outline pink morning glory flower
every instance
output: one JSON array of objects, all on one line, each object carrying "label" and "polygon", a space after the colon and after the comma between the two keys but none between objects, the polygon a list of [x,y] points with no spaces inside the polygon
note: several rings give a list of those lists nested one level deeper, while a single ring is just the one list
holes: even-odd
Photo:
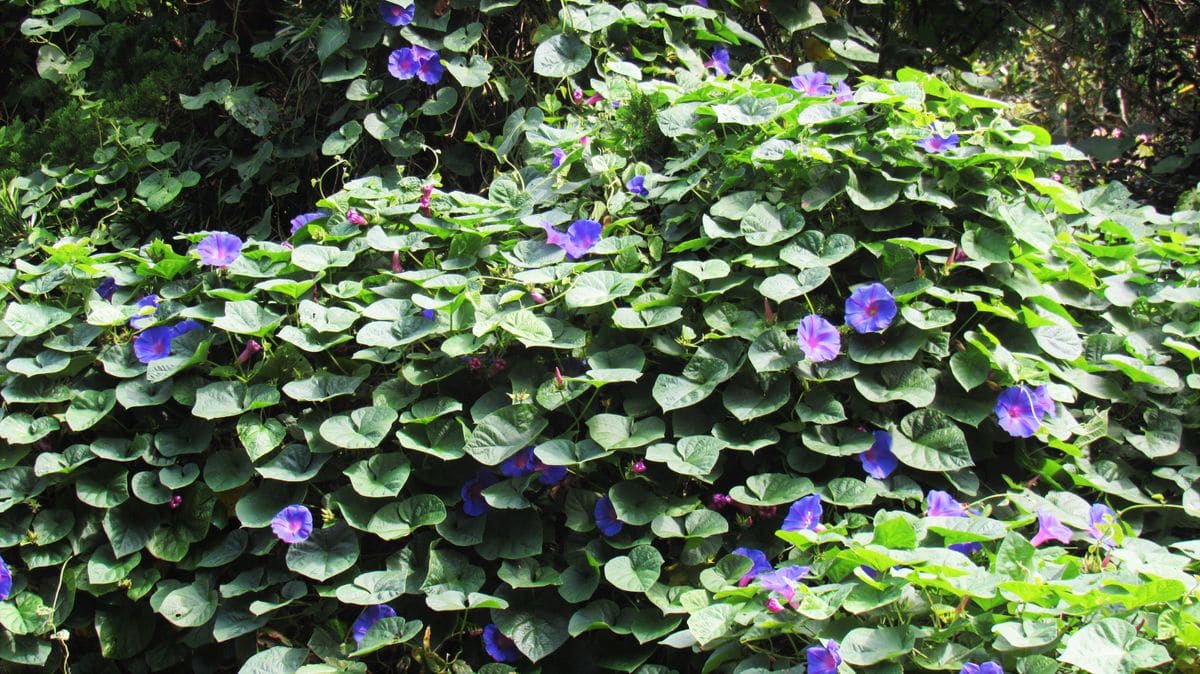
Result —
[{"label": "pink morning glory flower", "polygon": [[897,305],[892,295],[884,285],[876,282],[859,287],[845,301],[845,321],[859,334],[881,332],[889,326],[897,312]]},{"label": "pink morning glory flower", "polygon": [[755,549],[742,547],[733,550],[731,554],[739,555],[747,558],[752,561],[752,567],[746,574],[742,576],[738,583],[739,587],[745,587],[757,577],[764,573],[771,572],[773,568],[763,551]]},{"label": "pink morning glory flower", "polygon": [[936,490],[930,490],[926,496],[926,515],[932,517],[967,517],[967,512],[965,507],[948,493],[944,491]]},{"label": "pink morning glory flower", "polygon": [[841,343],[840,333],[829,321],[819,315],[811,314],[801,319],[797,331],[797,337],[800,349],[808,360],[815,363],[827,362],[836,359],[840,353]]},{"label": "pink morning glory flower", "polygon": [[346,212],[346,218],[349,223],[358,226],[364,226],[369,223],[366,219],[357,209],[351,208]]},{"label": "pink morning glory flower", "polygon": [[271,520],[271,529],[281,541],[290,544],[301,542],[307,540],[313,531],[313,518],[309,509],[305,506],[296,504],[285,507]]},{"label": "pink morning glory flower", "polygon": [[1037,514],[1039,529],[1030,542],[1036,547],[1050,540],[1054,540],[1066,544],[1070,543],[1073,534],[1071,530],[1067,527],[1053,514],[1043,509],[1038,509]]}]

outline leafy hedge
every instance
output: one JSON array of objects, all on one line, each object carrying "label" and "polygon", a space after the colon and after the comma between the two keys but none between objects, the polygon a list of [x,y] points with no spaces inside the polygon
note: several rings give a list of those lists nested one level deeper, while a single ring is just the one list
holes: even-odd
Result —
[{"label": "leafy hedge", "polygon": [[0,607],[0,659],[32,665],[101,668],[102,656],[129,670],[232,669],[250,672],[591,670],[767,672],[806,663],[810,671],[1053,671],[1124,672],[1164,666],[1194,667],[1200,639],[1196,606],[1196,456],[1192,447],[1197,377],[1196,212],[1165,216],[1129,201],[1118,185],[1081,193],[1044,176],[1079,153],[999,114],[1003,106],[906,69],[895,80],[853,77],[848,98],[806,67],[812,96],[744,69],[735,50],[729,77],[703,75],[702,54],[664,79],[615,72],[592,83],[598,102],[554,97],[509,116],[504,170],[480,193],[438,190],[439,179],[386,171],[347,182],[281,242],[204,232],[110,252],[81,237],[16,249],[0,280],[12,299],[4,314],[0,551],[12,582]]}]

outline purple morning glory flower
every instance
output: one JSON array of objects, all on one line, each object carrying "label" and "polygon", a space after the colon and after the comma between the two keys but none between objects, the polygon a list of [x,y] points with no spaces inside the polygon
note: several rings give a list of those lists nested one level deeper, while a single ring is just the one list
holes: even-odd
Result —
[{"label": "purple morning glory flower", "polygon": [[623,529],[623,524],[617,517],[615,509],[611,500],[608,496],[604,496],[596,501],[593,513],[596,525],[604,536],[609,537],[617,535]]},{"label": "purple morning glory flower", "polygon": [[434,309],[423,309],[422,312],[422,316],[425,320],[432,321],[436,320],[436,313]]},{"label": "purple morning glory flower", "polygon": [[836,674],[842,661],[838,643],[832,639],[827,642],[826,646],[811,646],[805,650],[807,662],[806,674]]},{"label": "purple morning glory flower", "polygon": [[966,542],[947,545],[948,549],[958,552],[968,557],[973,554],[982,550],[982,544],[979,542]]},{"label": "purple morning glory flower", "polygon": [[561,166],[566,157],[565,151],[556,147],[551,150],[552,157],[551,164],[552,168],[557,168]]},{"label": "purple morning glory flower", "polygon": [[498,479],[491,471],[480,468],[474,478],[464,483],[460,491],[464,512],[468,515],[474,517],[482,515],[488,511],[490,507],[482,495],[484,489],[497,483]]},{"label": "purple morning glory flower", "polygon": [[800,74],[791,78],[791,84],[793,88],[805,94],[805,96],[827,96],[833,93],[833,88],[828,82],[828,74],[819,71],[817,72]]},{"label": "purple morning glory flower", "polygon": [[929,137],[921,140],[916,143],[917,146],[930,153],[939,153],[945,151],[956,149],[960,137],[956,134],[952,134],[945,136],[934,134]]},{"label": "purple morning glory flower", "polygon": [[889,432],[881,430],[876,430],[871,433],[873,434],[875,441],[867,451],[859,454],[858,457],[868,475],[881,480],[886,478],[898,467],[898,460],[892,451],[892,438]]},{"label": "purple morning glory flower", "polygon": [[1037,547],[1050,540],[1055,540],[1064,544],[1070,543],[1073,533],[1071,529],[1061,523],[1057,517],[1048,511],[1039,509],[1037,515],[1039,530],[1031,540],[1031,544]]},{"label": "purple morning glory flower", "polygon": [[1038,411],[1038,405],[1035,400],[1034,392],[1026,386],[1020,385],[1007,388],[999,395],[995,407],[995,412],[999,425],[1012,436],[1025,438],[1033,436],[1041,424],[1041,415]]},{"label": "purple morning glory flower", "polygon": [[704,63],[704,67],[710,67],[716,70],[719,75],[730,75],[731,71],[729,63],[729,53],[727,49],[723,47],[717,47],[712,53],[712,57]]},{"label": "purple morning glory flower", "polygon": [[533,474],[536,470],[534,466],[535,461],[534,446],[528,446],[518,452],[501,463],[499,468],[502,474],[511,478],[517,478],[527,476]]},{"label": "purple morning glory flower", "polygon": [[147,329],[140,333],[133,341],[133,351],[139,362],[146,364],[170,356],[171,342],[175,335],[174,328],[167,326],[156,326]]},{"label": "purple morning glory flower", "polygon": [[835,95],[834,102],[839,103],[850,102],[853,98],[853,91],[844,80],[838,82],[832,93]]},{"label": "purple morning glory flower", "polygon": [[695,4],[702,7],[707,8],[709,7],[708,0],[696,0]]},{"label": "purple morning glory flower", "polygon": [[11,571],[1,556],[0,558],[0,601],[7,600],[11,594],[13,583],[13,579]]},{"label": "purple morning glory flower", "polygon": [[840,353],[841,343],[840,333],[827,319],[815,314],[810,314],[801,319],[797,331],[797,336],[799,347],[809,361],[816,363],[826,362],[836,359]]},{"label": "purple morning glory flower", "polygon": [[190,332],[203,329],[205,325],[194,319],[185,319],[172,327],[172,339],[182,336]]},{"label": "purple morning glory flower", "polygon": [[747,558],[751,560],[753,564],[751,568],[746,574],[742,576],[738,583],[739,587],[745,587],[757,577],[762,574],[773,571],[773,567],[763,551],[745,547],[741,547],[733,550],[731,554],[739,555]]},{"label": "purple morning glory flower", "polygon": [[930,490],[926,496],[926,515],[932,517],[966,517],[967,513],[965,507],[955,499],[947,492],[938,490]]},{"label": "purple morning glory flower", "polygon": [[302,228],[313,221],[322,218],[327,217],[328,213],[321,211],[306,213],[294,217],[290,220],[291,230],[291,234],[294,235]]},{"label": "purple morning glory flower", "polygon": [[391,3],[387,0],[383,0],[380,6],[381,16],[385,22],[392,26],[399,27],[405,26],[412,22],[415,12],[415,4],[411,4],[406,7]]},{"label": "purple morning glory flower", "polygon": [[1046,416],[1053,417],[1056,410],[1056,404],[1050,396],[1048,390],[1048,385],[1042,384],[1033,389],[1032,396],[1034,411],[1039,419],[1045,418]]},{"label": "purple morning glory flower", "polygon": [[811,568],[806,566],[793,565],[782,569],[768,571],[760,574],[755,580],[762,588],[781,596],[789,603],[795,598],[795,585]]},{"label": "purple morning glory flower", "polygon": [[395,50],[390,55],[388,61],[388,69],[391,74],[398,79],[405,80],[415,77],[426,84],[437,84],[444,74],[444,68],[441,62],[440,55],[435,51],[417,45]]},{"label": "purple morning glory flower", "polygon": [[198,253],[202,264],[225,268],[240,256],[243,243],[239,237],[225,232],[215,232],[201,241],[197,248]]},{"label": "purple morning glory flower", "polygon": [[105,277],[98,285],[96,289],[97,294],[103,299],[110,302],[115,293],[120,286],[118,285],[113,277]]},{"label": "purple morning glory flower", "polygon": [[301,542],[309,538],[313,528],[313,518],[309,509],[303,505],[296,504],[285,507],[271,520],[271,529],[281,541],[290,544]]},{"label": "purple morning glory flower", "polygon": [[379,605],[370,606],[363,610],[352,626],[351,633],[356,643],[360,645],[370,629],[375,623],[384,618],[396,617],[397,613],[389,604],[377,604]]},{"label": "purple morning glory flower", "polygon": [[897,305],[892,295],[884,285],[876,282],[857,288],[845,301],[845,321],[860,334],[883,331],[890,325],[897,312]]},{"label": "purple morning glory flower", "polygon": [[971,663],[965,664],[961,669],[959,674],[1004,674],[1004,670],[1000,664],[993,661],[979,664]]},{"label": "purple morning glory flower", "polygon": [[631,178],[626,184],[626,189],[631,193],[635,195],[644,197],[648,196],[649,192],[645,185],[645,177],[640,175]]},{"label": "purple morning glory flower", "polygon": [[538,475],[538,482],[544,485],[552,485],[556,484],[566,477],[567,471],[566,466],[553,466],[543,463],[536,455],[536,450],[532,451],[534,472]]},{"label": "purple morning glory flower", "polygon": [[1089,521],[1088,534],[1094,538],[1102,545],[1109,547],[1114,547],[1116,543],[1114,539],[1103,532],[1100,527],[1105,527],[1114,526],[1117,520],[1115,512],[1107,504],[1098,503],[1091,506],[1089,512]]},{"label": "purple morning glory flower", "polygon": [[599,222],[588,220],[577,220],[568,227],[567,233],[560,232],[547,223],[542,225],[547,234],[547,243],[561,247],[571,259],[578,259],[592,249],[599,240],[602,228]]},{"label": "purple morning glory flower", "polygon": [[158,305],[158,297],[152,294],[139,299],[135,304],[137,310],[134,316],[129,321],[130,326],[139,330],[143,329],[154,322],[154,315]]},{"label": "purple morning glory flower", "polygon": [[802,498],[793,503],[781,527],[785,531],[793,531],[806,530],[819,531],[821,527],[820,520],[823,511],[819,495],[813,494]]},{"label": "purple morning glory flower", "polygon": [[499,628],[493,624],[489,624],[483,629],[482,638],[486,652],[497,662],[517,662],[520,658],[520,653],[514,641],[500,632]]}]

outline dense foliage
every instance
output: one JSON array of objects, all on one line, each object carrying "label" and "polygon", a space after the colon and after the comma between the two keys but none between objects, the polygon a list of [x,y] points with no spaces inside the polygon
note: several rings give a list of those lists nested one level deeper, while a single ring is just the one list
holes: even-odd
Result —
[{"label": "dense foliage", "polygon": [[[0,321],[0,559],[0,659],[84,671],[515,671],[897,672],[1108,672],[1200,667],[1196,467],[1199,213],[1159,214],[1114,183],[1080,193],[1054,177],[1084,154],[1006,116],[1006,106],[907,67],[890,78],[863,75],[845,64],[759,65],[761,39],[716,7],[574,3],[518,32],[512,2],[384,4],[283,29],[269,55],[311,37],[324,68],[347,73],[349,102],[306,95],[343,110],[323,141],[340,172],[380,151],[407,162],[336,180],[326,196],[246,229],[225,222],[120,248],[100,229],[54,239],[46,229],[9,248],[0,281],[10,300]],[[869,61],[868,38],[809,7],[775,14],[774,42],[825,38],[832,54]],[[489,158],[478,173],[454,170],[454,149],[429,142],[476,97],[507,101],[462,128]],[[241,102],[266,98],[231,81],[183,99],[243,124]],[[507,74],[489,27],[515,51]],[[504,96],[525,67],[530,95]],[[164,167],[180,184],[190,162]],[[163,202],[203,211],[208,202]]]}]

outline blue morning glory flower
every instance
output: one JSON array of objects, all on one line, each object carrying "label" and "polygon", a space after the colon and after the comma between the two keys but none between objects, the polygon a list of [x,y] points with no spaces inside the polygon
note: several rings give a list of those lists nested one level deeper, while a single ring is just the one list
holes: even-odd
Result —
[{"label": "blue morning glory flower", "polygon": [[871,433],[873,434],[875,441],[867,451],[859,454],[858,457],[868,475],[881,480],[886,478],[898,467],[898,460],[892,451],[892,438],[889,432],[881,430],[876,430]]},{"label": "blue morning glory flower", "polygon": [[615,536],[622,530],[623,524],[617,517],[615,509],[611,500],[608,496],[604,496],[596,501],[593,513],[596,525],[604,536],[609,537]]},{"label": "blue morning glory flower", "polygon": [[517,662],[520,658],[520,653],[514,641],[500,632],[499,628],[493,624],[489,624],[483,629],[482,638],[486,652],[497,662]]},{"label": "blue morning glory flower", "polygon": [[327,217],[328,213],[321,211],[306,213],[294,217],[290,220],[291,230],[291,234],[294,235],[301,229],[313,221],[322,218]]},{"label": "blue morning glory flower", "polygon": [[588,220],[577,220],[568,227],[567,233],[560,232],[547,223],[542,225],[547,234],[547,243],[561,247],[571,259],[578,259],[592,249],[599,240],[602,228],[599,222]]},{"label": "blue morning glory flower", "polygon": [[491,508],[482,494],[483,490],[497,483],[498,479],[492,472],[484,468],[480,468],[473,479],[469,480],[461,486],[460,493],[463,503],[463,510],[468,516],[476,517],[484,514]]},{"label": "blue morning glory flower", "polygon": [[755,580],[760,587],[783,597],[789,604],[795,596],[795,587],[801,578],[808,573],[810,567],[797,565],[793,565],[782,569],[772,570],[760,574]]},{"label": "blue morning glory flower", "polygon": [[828,82],[828,76],[825,72],[817,72],[800,74],[791,78],[791,84],[793,88],[799,90],[807,96],[829,96],[833,91],[832,87]]},{"label": "blue morning glory flower", "polygon": [[956,149],[960,137],[956,134],[952,134],[945,136],[934,134],[917,142],[916,145],[929,153],[939,153],[945,151]]},{"label": "blue morning glory flower", "polygon": [[965,507],[948,493],[944,491],[936,490],[930,490],[926,496],[926,515],[932,517],[966,517],[967,513]]},{"label": "blue morning glory flower", "polygon": [[240,256],[243,243],[239,237],[225,232],[215,232],[201,241],[197,249],[202,264],[225,268]]},{"label": "blue morning glory flower", "polygon": [[536,455],[536,450],[533,450],[533,456],[535,473],[537,473],[539,483],[545,485],[554,485],[561,481],[566,476],[567,472],[566,466],[556,465],[554,466],[543,463]]},{"label": "blue morning glory flower", "polygon": [[982,544],[979,542],[966,542],[947,545],[948,549],[958,552],[969,557],[973,554],[982,550]]},{"label": "blue morning glory flower", "polygon": [[412,22],[415,12],[415,3],[411,4],[406,7],[395,4],[387,0],[383,0],[380,6],[380,10],[383,20],[391,26],[402,27],[407,25]]},{"label": "blue morning glory flower", "polygon": [[[1104,532],[1108,527],[1115,526],[1117,519],[1114,510],[1105,504],[1099,503],[1091,505],[1089,512],[1089,521],[1088,534],[1103,546],[1112,547],[1116,545],[1115,540]],[[1105,530],[1100,529],[1105,526]]]},{"label": "blue morning glory flower", "polygon": [[565,151],[556,147],[551,150],[552,157],[551,164],[552,168],[557,168],[561,166],[566,157]]},{"label": "blue morning glory flower", "polygon": [[999,396],[994,409],[999,425],[1012,436],[1025,438],[1033,436],[1041,424],[1042,414],[1039,413],[1039,407],[1045,410],[1044,403],[1040,404],[1036,401],[1034,391],[1023,385],[1006,388]]},{"label": "blue morning glory flower", "polygon": [[731,554],[743,556],[751,560],[753,564],[751,568],[746,574],[742,576],[738,583],[739,587],[745,587],[757,577],[762,574],[773,571],[773,567],[763,551],[755,549],[742,547],[733,550]]},{"label": "blue morning glory flower", "polygon": [[185,319],[172,327],[172,339],[182,336],[192,331],[204,329],[204,324],[194,319]]},{"label": "blue morning glory flower", "polygon": [[282,541],[289,544],[301,542],[308,539],[312,532],[313,526],[313,518],[309,509],[305,506],[296,504],[285,507],[272,519],[270,524],[273,532]]},{"label": "blue morning glory flower", "polygon": [[388,60],[388,69],[391,74],[398,79],[405,80],[415,77],[426,84],[437,84],[444,74],[444,68],[441,62],[440,55],[435,51],[416,45],[409,47],[398,49],[392,52]]},{"label": "blue morning glory flower", "polygon": [[1,556],[0,558],[0,601],[7,600],[11,594],[13,583],[13,579],[11,571]]},{"label": "blue morning glory flower", "polygon": [[501,473],[510,478],[518,478],[533,474],[535,471],[534,465],[535,459],[533,446],[527,446],[501,463],[499,467]]},{"label": "blue morning glory flower", "polygon": [[1047,385],[1043,384],[1033,389],[1032,394],[1032,398],[1035,412],[1040,420],[1046,416],[1053,417],[1056,410],[1056,404],[1050,396]]},{"label": "blue morning glory flower", "polygon": [[884,285],[876,282],[859,287],[845,301],[845,321],[860,334],[881,332],[889,326],[897,312],[897,305],[892,295]]},{"label": "blue morning glory flower", "polygon": [[645,197],[649,195],[649,191],[645,186],[645,176],[638,175],[631,178],[626,184],[626,189],[631,193],[635,195]]},{"label": "blue morning glory flower", "polygon": [[135,329],[140,330],[154,323],[154,315],[158,306],[158,299],[157,295],[150,294],[140,299],[134,304],[137,310],[129,322],[130,326]]},{"label": "blue morning glory flower", "polygon": [[422,312],[422,316],[425,320],[432,321],[436,320],[436,313],[434,309],[423,309]]},{"label": "blue morning glory flower", "polygon": [[731,69],[729,63],[729,53],[727,49],[723,47],[718,47],[713,51],[710,59],[704,63],[704,67],[710,67],[716,70],[719,75],[727,75],[731,74]]},{"label": "blue morning glory flower", "polygon": [[806,674],[836,674],[842,661],[838,643],[834,640],[830,639],[825,646],[811,646],[805,650],[807,665]]},{"label": "blue morning glory flower", "polygon": [[1039,528],[1036,534],[1030,541],[1033,546],[1037,547],[1050,540],[1055,540],[1064,544],[1070,544],[1073,534],[1072,530],[1066,526],[1054,515],[1048,511],[1039,508],[1037,515]]},{"label": "blue morning glory flower", "polygon": [[112,298],[117,290],[120,286],[118,285],[113,277],[105,277],[98,285],[95,292],[103,299],[110,302]]},{"label": "blue morning glory flower", "polygon": [[370,629],[375,623],[384,618],[396,617],[397,613],[389,604],[379,604],[365,608],[352,625],[351,633],[356,643],[360,645]]},{"label": "blue morning glory flower", "polygon": [[170,356],[171,342],[175,335],[174,328],[169,326],[154,326],[141,332],[133,341],[133,351],[139,362],[146,364]]},{"label": "blue morning glory flower", "polygon": [[820,496],[813,494],[802,498],[793,503],[781,527],[785,531],[793,531],[806,530],[819,531],[821,526],[820,521],[823,511]]},{"label": "blue morning glory flower", "polygon": [[797,331],[797,337],[800,349],[808,360],[815,363],[826,362],[836,359],[840,353],[841,343],[840,333],[829,321],[819,315],[811,314],[801,319]]},{"label": "blue morning glory flower", "polygon": [[965,664],[960,670],[959,674],[1004,674],[1004,670],[1000,664],[993,661],[979,664],[971,663]]}]

